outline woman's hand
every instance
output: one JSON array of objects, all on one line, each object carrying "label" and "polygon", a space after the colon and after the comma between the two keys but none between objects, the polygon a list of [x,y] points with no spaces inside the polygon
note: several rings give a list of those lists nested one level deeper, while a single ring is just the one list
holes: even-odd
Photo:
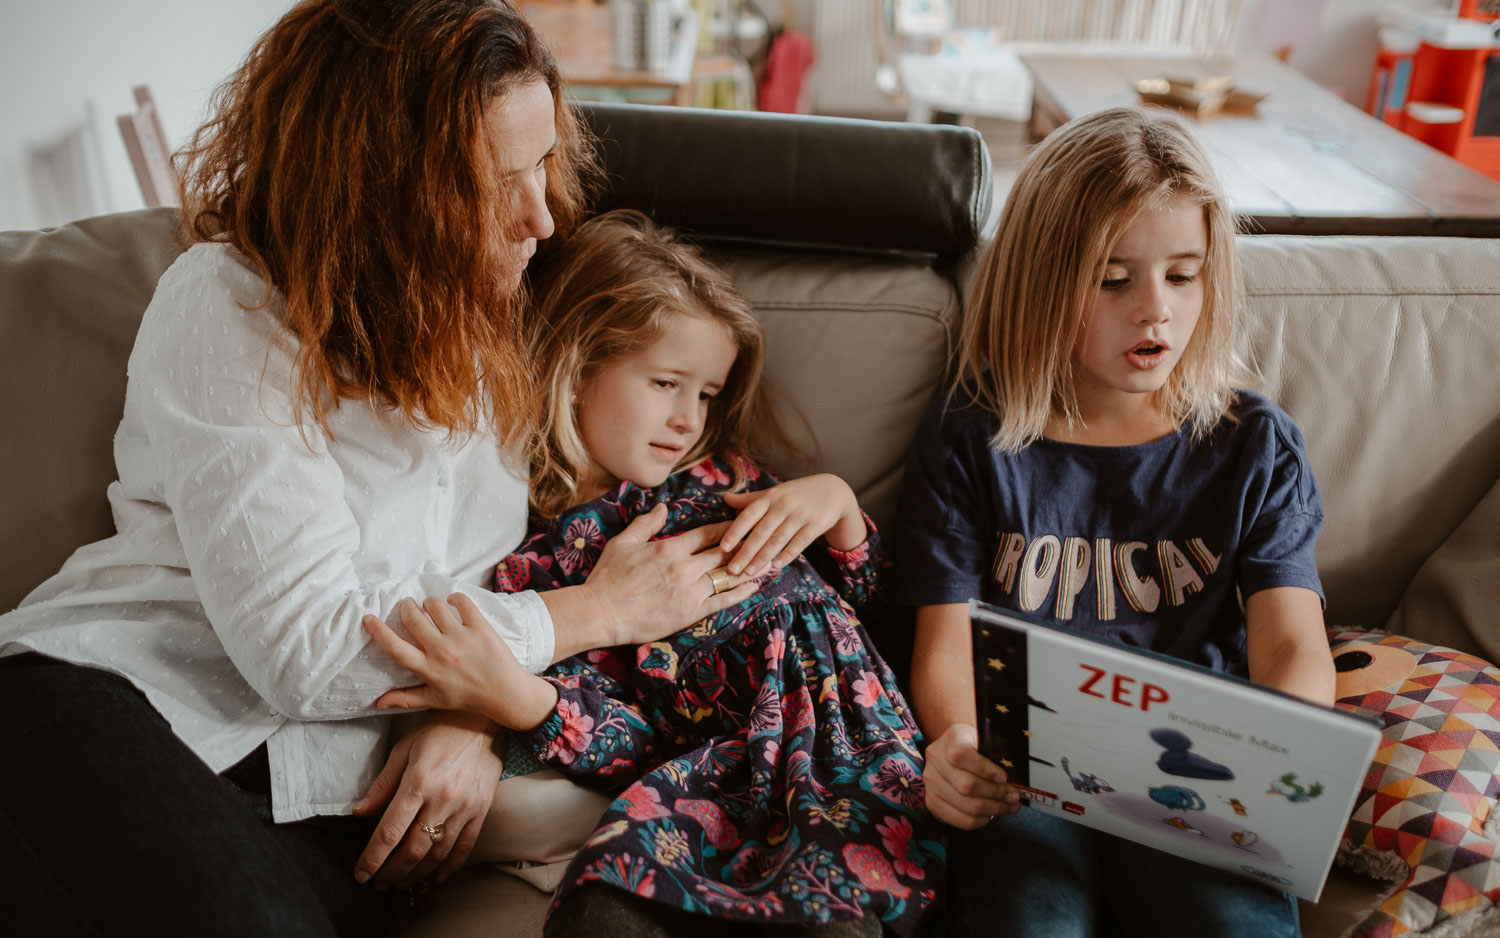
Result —
[{"label": "woman's hand", "polygon": [[[473,847],[492,800],[502,770],[503,734],[487,718],[469,713],[435,711],[424,716],[421,725],[394,746],[384,768],[353,812],[364,817],[386,808],[372,838],[356,864],[355,879],[360,882],[371,880],[377,889],[411,885],[435,874],[440,881],[461,867]],[[444,831],[439,841],[420,825]]]},{"label": "woman's hand", "polygon": [[731,524],[719,546],[734,555],[726,567],[731,574],[757,576],[769,566],[781,567],[791,562],[817,538],[827,533],[829,545],[840,551],[854,550],[866,539],[867,529],[854,494],[845,480],[830,474],[818,474],[781,483],[769,489],[724,495],[725,502],[739,513]]},{"label": "woman's hand", "polygon": [[426,683],[388,691],[374,702],[378,708],[395,708],[459,710],[482,714],[510,729],[528,730],[543,721],[556,705],[557,693],[550,683],[527,672],[470,597],[458,592],[444,601],[428,597],[420,607],[410,598],[398,603],[398,613],[414,642],[405,641],[376,616],[366,615],[362,623],[369,634],[391,658]]},{"label": "woman's hand", "polygon": [[925,754],[924,775],[927,807],[940,821],[964,830],[981,828],[996,816],[1013,814],[1020,809],[1019,792],[1009,784],[1004,770],[978,752],[976,728],[966,724],[953,724],[928,746]]},{"label": "woman's hand", "polygon": [[729,522],[707,525],[659,540],[651,540],[668,519],[667,507],[661,504],[635,519],[606,545],[585,585],[540,593],[554,621],[555,637],[554,661],[596,647],[642,644],[662,638],[753,595],[760,586],[748,578],[733,578],[729,589],[716,593],[707,572],[724,564],[724,552],[717,546]]}]

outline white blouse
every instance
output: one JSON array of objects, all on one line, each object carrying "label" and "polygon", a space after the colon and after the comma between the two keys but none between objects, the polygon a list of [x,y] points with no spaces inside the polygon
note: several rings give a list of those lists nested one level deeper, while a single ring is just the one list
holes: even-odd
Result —
[{"label": "white blouse", "polygon": [[80,549],[14,611],[0,617],[0,654],[33,651],[122,674],[140,688],[183,740],[215,771],[222,771],[267,742],[276,821],[349,812],[385,762],[389,719],[371,706],[383,691],[417,682],[366,639],[360,617],[374,612],[403,634],[394,606],[401,599],[464,593],[472,597],[528,669],[541,671],[553,657],[553,625],[535,592],[501,595],[483,589],[493,567],[525,535],[526,482],[506,464],[491,435],[449,439],[445,431],[416,428],[388,410],[349,400],[328,415],[332,438],[310,417],[297,426],[289,392],[296,341],[278,324],[282,301],[265,283],[224,244],[196,244],[166,271],[146,312],[131,356],[124,416],[114,442],[119,479],[108,490],[118,534]]}]

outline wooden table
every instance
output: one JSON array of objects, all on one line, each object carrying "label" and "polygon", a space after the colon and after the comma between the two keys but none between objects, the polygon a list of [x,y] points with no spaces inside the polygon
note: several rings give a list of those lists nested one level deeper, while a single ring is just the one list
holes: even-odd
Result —
[{"label": "wooden table", "polygon": [[572,85],[618,88],[663,88],[671,91],[674,104],[691,104],[697,36],[696,17],[690,13],[674,38],[667,66],[659,71],[622,70],[614,68],[612,14],[609,5],[536,2],[520,3],[521,11],[553,53],[563,77]]},{"label": "wooden table", "polygon": [[1022,59],[1034,76],[1033,136],[1037,139],[1069,119],[1110,107],[1139,104],[1135,80],[1167,76],[1233,75],[1239,87],[1269,93],[1251,112],[1220,112],[1193,122],[1237,214],[1246,219],[1245,230],[1268,233],[1446,235],[1500,237],[1500,184],[1362,112],[1286,65],[1262,56],[1210,62],[1183,55],[1133,55],[1124,53],[1087,56],[1064,54],[1023,54]]}]

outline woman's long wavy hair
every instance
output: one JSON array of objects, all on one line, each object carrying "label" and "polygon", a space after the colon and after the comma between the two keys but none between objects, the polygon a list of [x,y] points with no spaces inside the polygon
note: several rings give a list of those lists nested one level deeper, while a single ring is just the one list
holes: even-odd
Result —
[{"label": "woman's long wavy hair", "polygon": [[1173,426],[1187,425],[1200,440],[1229,412],[1235,383],[1248,375],[1233,346],[1241,276],[1234,239],[1235,223],[1205,151],[1179,116],[1158,109],[1116,108],[1078,118],[1051,133],[1029,155],[1006,202],[996,237],[978,264],[975,288],[961,332],[956,382],[980,407],[996,415],[999,429],[991,444],[999,451],[1018,451],[1041,437],[1050,416],[1057,414],[1074,424],[1082,421],[1076,394],[1073,353],[1098,293],[1110,247],[1139,214],[1182,196],[1201,206],[1207,234],[1202,311],[1193,335],[1155,402]]},{"label": "woman's long wavy hair", "polygon": [[309,412],[327,432],[329,410],[348,398],[388,405],[417,425],[464,433],[488,429],[513,453],[528,443],[538,395],[522,342],[528,301],[515,270],[523,223],[515,191],[485,130],[485,115],[519,85],[540,80],[552,91],[557,144],[547,169],[546,198],[559,233],[571,228],[581,211],[589,148],[562,97],[559,69],[533,30],[511,6],[499,0],[303,0],[258,40],[239,70],[216,91],[213,116],[178,156],[185,240],[231,244],[284,299],[283,323],[299,342],[292,392],[299,424]]},{"label": "woman's long wavy hair", "polygon": [[[530,344],[533,365],[543,381],[543,420],[532,462],[531,503],[533,514],[546,519],[577,503],[591,462],[579,429],[576,406],[579,395],[601,369],[652,344],[678,315],[694,316],[724,325],[738,350],[724,387],[712,398],[702,437],[675,468],[690,467],[712,453],[728,453],[758,460],[757,443],[785,444],[785,435],[767,403],[762,375],[764,348],[761,327],[752,310],[727,277],[690,245],[639,212],[617,209],[585,222],[550,254],[538,274],[537,312]],[[744,464],[732,459],[736,488],[744,481]]]}]

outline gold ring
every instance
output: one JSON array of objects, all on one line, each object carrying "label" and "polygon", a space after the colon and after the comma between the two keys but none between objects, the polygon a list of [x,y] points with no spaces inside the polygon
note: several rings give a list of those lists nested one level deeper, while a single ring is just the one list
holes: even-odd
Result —
[{"label": "gold ring", "polygon": [[442,822],[434,826],[429,826],[419,822],[417,826],[428,835],[434,844],[440,843],[446,838],[446,826]]},{"label": "gold ring", "polygon": [[706,576],[710,579],[715,596],[734,587],[733,577],[729,574],[723,566],[718,566],[706,572]]}]

